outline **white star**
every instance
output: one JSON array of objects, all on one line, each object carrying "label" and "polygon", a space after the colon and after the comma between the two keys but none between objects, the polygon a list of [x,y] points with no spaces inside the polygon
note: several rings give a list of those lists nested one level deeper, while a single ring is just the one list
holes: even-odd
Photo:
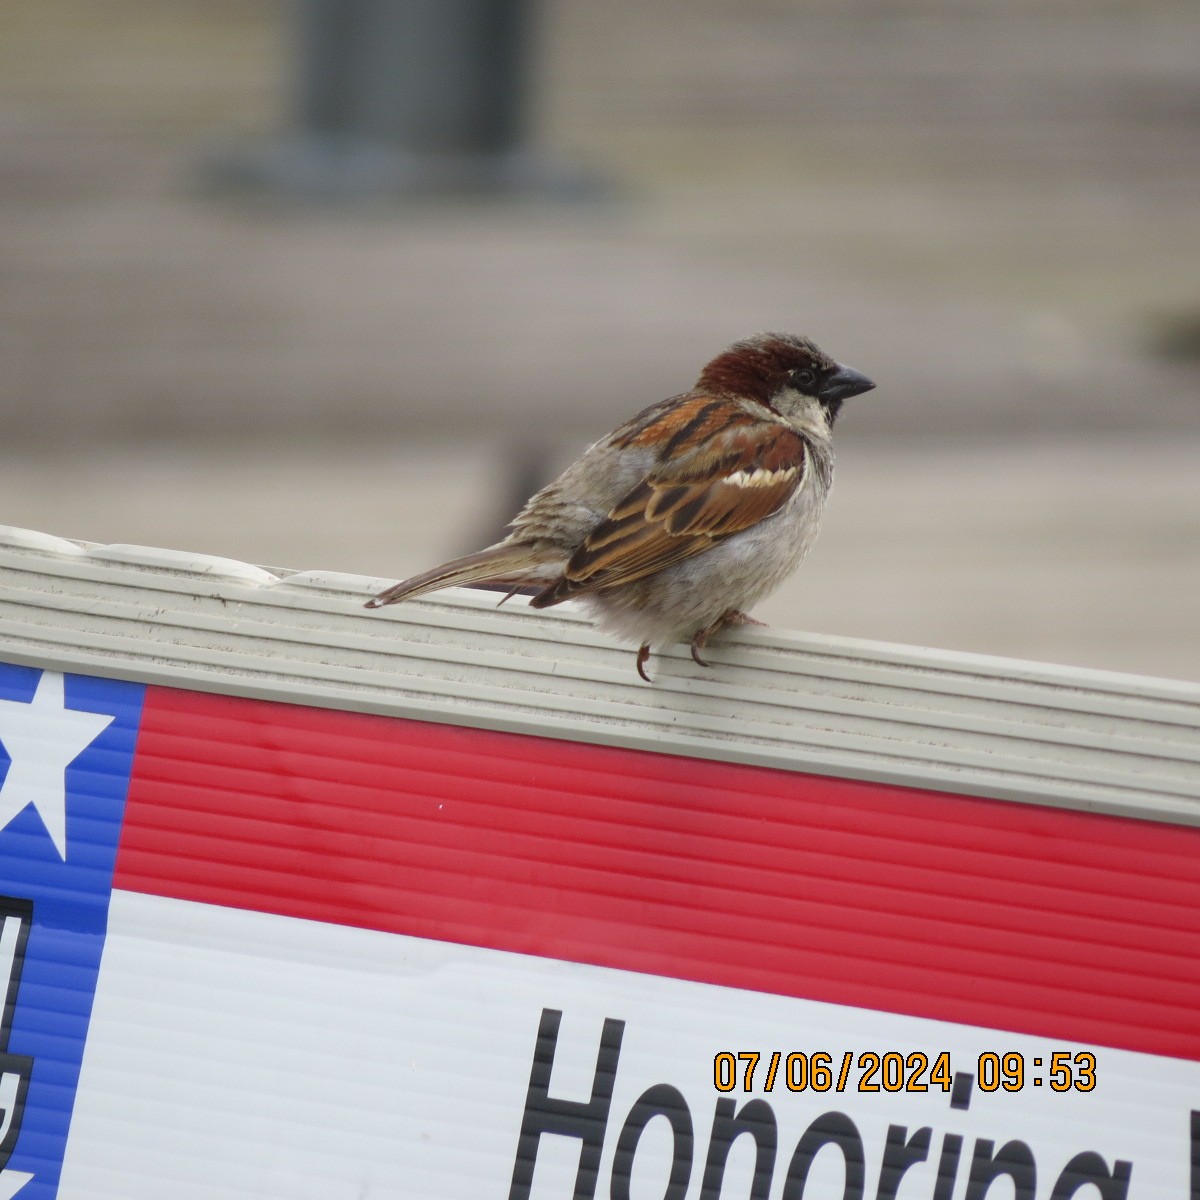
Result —
[{"label": "white star", "polygon": [[110,725],[114,716],[65,708],[63,674],[44,670],[30,703],[0,700],[0,740],[11,761],[0,792],[0,829],[4,828],[28,805],[33,803],[62,860],[66,860],[66,804],[65,769]]},{"label": "white star", "polygon": [[5,1169],[0,1172],[0,1200],[10,1200],[22,1188],[34,1178],[33,1174]]}]

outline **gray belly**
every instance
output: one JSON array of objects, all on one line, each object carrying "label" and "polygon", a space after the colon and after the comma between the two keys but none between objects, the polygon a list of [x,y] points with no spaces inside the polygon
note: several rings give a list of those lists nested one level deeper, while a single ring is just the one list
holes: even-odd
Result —
[{"label": "gray belly", "polygon": [[816,539],[829,490],[822,480],[814,475],[783,509],[740,534],[736,534],[701,554],[613,592],[601,592],[580,597],[580,601],[591,610],[601,628],[623,639],[658,644],[691,640],[695,633],[718,619],[728,609],[746,610],[777,588],[798,567]]}]

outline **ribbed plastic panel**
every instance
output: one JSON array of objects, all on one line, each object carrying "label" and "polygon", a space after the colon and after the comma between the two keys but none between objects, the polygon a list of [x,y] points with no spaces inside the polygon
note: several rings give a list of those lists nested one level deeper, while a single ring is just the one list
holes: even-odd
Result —
[{"label": "ribbed plastic panel", "polygon": [[203,690],[670,752],[691,756],[1200,824],[1200,686],[774,630],[744,630],[710,648],[713,669],[698,668],[680,647],[653,657],[653,687],[636,678],[631,650],[595,632],[571,606],[537,613],[517,598],[498,611],[494,594],[456,590],[379,613],[364,612],[361,601],[385,581],[317,572],[291,574],[177,552],[136,547],[93,547],[0,527],[0,659]]},{"label": "ribbed plastic panel", "polygon": [[1186,1058],[1200,1058],[1200,830],[554,740],[149,687],[114,882],[118,888],[660,975]]}]

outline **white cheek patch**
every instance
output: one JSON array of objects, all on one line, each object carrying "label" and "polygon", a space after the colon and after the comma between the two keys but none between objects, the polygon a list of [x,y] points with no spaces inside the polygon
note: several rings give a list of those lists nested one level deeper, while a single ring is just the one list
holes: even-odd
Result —
[{"label": "white cheek patch", "polygon": [[752,471],[739,470],[725,477],[722,481],[727,484],[743,488],[770,487],[794,478],[799,470],[793,466],[776,470],[768,470],[764,468],[757,468]]}]

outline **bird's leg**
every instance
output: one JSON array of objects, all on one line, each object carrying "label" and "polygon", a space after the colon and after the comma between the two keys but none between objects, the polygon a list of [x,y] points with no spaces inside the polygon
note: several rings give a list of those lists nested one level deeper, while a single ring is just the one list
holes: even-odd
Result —
[{"label": "bird's leg", "polygon": [[636,659],[636,665],[637,671],[641,678],[648,683],[652,683],[652,681],[645,671],[644,667],[650,656],[650,643],[643,643],[639,648]]},{"label": "bird's leg", "polygon": [[764,626],[764,622],[759,621],[736,609],[729,609],[715,621],[698,631],[691,640],[691,655],[696,664],[707,667],[711,665],[701,658],[699,651],[706,645],[708,638],[724,629],[734,626]]}]

